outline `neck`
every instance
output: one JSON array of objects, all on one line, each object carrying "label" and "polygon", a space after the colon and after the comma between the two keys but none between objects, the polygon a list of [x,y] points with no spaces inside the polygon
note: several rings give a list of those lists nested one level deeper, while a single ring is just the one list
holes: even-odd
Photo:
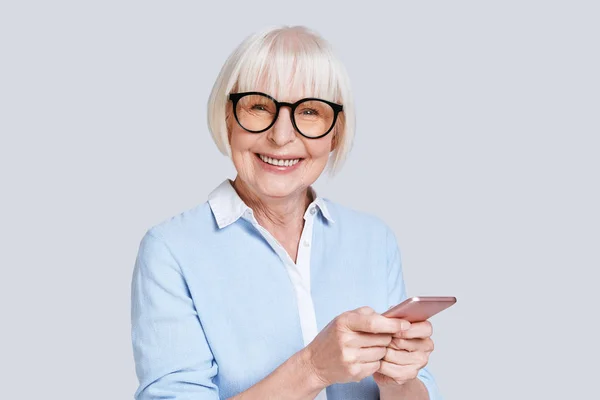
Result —
[{"label": "neck", "polygon": [[312,200],[309,189],[307,189],[284,198],[278,198],[259,196],[255,193],[237,177],[233,182],[234,188],[244,203],[254,211],[254,215],[260,225],[270,231],[291,230],[297,230],[299,226],[301,231],[303,224],[303,217],[306,210]]}]

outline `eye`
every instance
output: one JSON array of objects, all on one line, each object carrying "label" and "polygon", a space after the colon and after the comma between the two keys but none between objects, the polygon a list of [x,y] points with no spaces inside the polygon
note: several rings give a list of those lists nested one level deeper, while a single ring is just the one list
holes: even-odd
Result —
[{"label": "eye", "polygon": [[306,108],[301,111],[302,116],[303,115],[312,116],[318,116],[319,114],[319,113],[316,109]]},{"label": "eye", "polygon": [[263,104],[256,104],[251,107],[252,110],[261,111],[267,111],[267,106]]}]

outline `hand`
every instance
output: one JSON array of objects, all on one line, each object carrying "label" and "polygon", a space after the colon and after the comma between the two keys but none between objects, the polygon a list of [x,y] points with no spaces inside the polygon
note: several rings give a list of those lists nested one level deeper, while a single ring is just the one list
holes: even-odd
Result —
[{"label": "hand", "polygon": [[381,359],[385,356],[392,341],[393,334],[409,328],[410,324],[406,321],[384,317],[377,313],[371,307],[362,307],[355,310],[346,312],[338,316],[329,323],[304,350],[306,358],[315,378],[325,387],[335,383],[357,382],[379,370],[381,366]]},{"label": "hand", "polygon": [[434,349],[434,344],[431,339],[432,331],[432,324],[428,321],[424,321],[411,324],[410,329],[396,333],[387,349],[386,353],[381,363],[381,367],[373,376],[379,387],[394,385],[402,385],[407,382],[416,378],[419,371],[422,368],[428,363],[429,356]]}]

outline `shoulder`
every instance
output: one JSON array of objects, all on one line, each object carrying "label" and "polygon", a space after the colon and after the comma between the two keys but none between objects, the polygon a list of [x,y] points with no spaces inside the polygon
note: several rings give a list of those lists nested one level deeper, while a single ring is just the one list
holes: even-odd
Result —
[{"label": "shoulder", "polygon": [[389,266],[396,265],[400,257],[400,250],[394,230],[380,217],[373,213],[357,210],[332,201],[325,198],[326,204],[334,222],[335,223],[329,225],[335,232],[335,240],[339,241],[340,248],[355,257],[359,253],[371,257],[370,261],[373,265],[377,265],[377,259],[384,265]]},{"label": "shoulder", "polygon": [[360,234],[375,237],[379,239],[391,237],[393,238],[394,234],[390,226],[380,217],[373,213],[359,210],[338,203],[324,197],[324,200],[337,228],[342,231],[360,232]]},{"label": "shoulder", "polygon": [[161,240],[170,245],[180,244],[184,244],[190,241],[202,240],[209,236],[216,231],[217,227],[210,207],[207,201],[184,211],[161,220],[148,227],[144,237],[150,236]]}]

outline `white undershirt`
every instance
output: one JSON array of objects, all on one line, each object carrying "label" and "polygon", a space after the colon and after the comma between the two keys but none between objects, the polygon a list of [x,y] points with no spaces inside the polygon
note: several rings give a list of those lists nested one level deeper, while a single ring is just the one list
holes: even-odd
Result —
[{"label": "white undershirt", "polygon": [[[266,229],[259,225],[254,216],[251,209],[248,208],[244,213],[244,218],[253,224],[261,233],[281,259],[289,275],[295,291],[304,344],[306,346],[317,336],[318,332],[315,310],[311,294],[310,265],[314,219],[317,213],[317,207],[314,202],[309,205],[304,215],[305,223],[301,234],[296,263],[295,264],[284,248]],[[315,400],[327,400],[325,388],[315,398]]]}]

